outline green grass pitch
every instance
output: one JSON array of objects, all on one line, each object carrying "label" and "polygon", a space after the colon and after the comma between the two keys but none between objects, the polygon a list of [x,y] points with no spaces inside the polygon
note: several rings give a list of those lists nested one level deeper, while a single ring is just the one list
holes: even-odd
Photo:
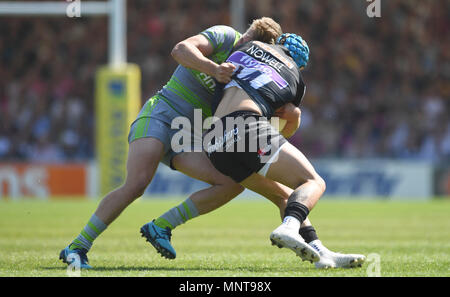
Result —
[{"label": "green grass pitch", "polygon": [[[348,269],[316,270],[311,263],[303,262],[289,250],[270,246],[269,233],[280,224],[280,220],[277,208],[268,202],[238,199],[211,213],[197,218],[174,230],[172,241],[177,253],[176,260],[165,260],[139,235],[139,227],[180,202],[175,199],[137,200],[98,238],[89,254],[90,263],[95,269],[80,272],[82,276],[251,276],[366,276],[371,263],[365,263],[362,268]],[[345,201],[325,200],[320,201],[310,216],[320,238],[330,249],[347,253],[378,254],[380,258],[380,276],[450,276],[450,200],[441,200],[426,202]],[[66,265],[58,260],[58,254],[81,230],[97,206],[98,201],[37,202],[33,201],[2,201],[0,205],[0,276],[67,276]]]}]

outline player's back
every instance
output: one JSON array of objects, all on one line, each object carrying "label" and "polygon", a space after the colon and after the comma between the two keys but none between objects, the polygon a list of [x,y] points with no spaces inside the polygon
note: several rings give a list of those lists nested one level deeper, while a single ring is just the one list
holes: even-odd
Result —
[{"label": "player's back", "polygon": [[226,61],[236,64],[237,68],[233,76],[233,82],[226,87],[239,85],[238,86],[245,90],[250,97],[255,101],[260,108],[264,116],[270,118],[273,114],[275,110],[287,103],[292,103],[299,106],[305,90],[305,86],[298,67],[290,56],[288,51],[284,46],[267,44],[257,41],[250,41],[235,50]]}]

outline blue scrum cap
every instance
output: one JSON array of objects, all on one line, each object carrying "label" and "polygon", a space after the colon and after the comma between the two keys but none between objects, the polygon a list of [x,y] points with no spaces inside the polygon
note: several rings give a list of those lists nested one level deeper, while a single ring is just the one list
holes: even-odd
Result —
[{"label": "blue scrum cap", "polygon": [[305,40],[300,36],[295,34],[289,33],[284,33],[277,39],[276,43],[283,45],[288,49],[291,56],[294,60],[298,67],[301,68],[306,66],[309,59],[309,48]]}]

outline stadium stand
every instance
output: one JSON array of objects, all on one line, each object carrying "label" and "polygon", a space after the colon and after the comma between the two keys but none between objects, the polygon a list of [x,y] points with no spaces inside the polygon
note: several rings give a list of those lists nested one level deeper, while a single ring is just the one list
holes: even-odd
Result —
[{"label": "stadium stand", "polygon": [[[393,0],[383,2],[382,17],[370,19],[365,14],[365,1],[345,1],[247,0],[247,16],[249,21],[263,15],[271,16],[281,23],[284,32],[295,32],[307,39],[311,50],[310,63],[304,73],[307,89],[302,110],[302,127],[290,141],[297,146],[309,157],[344,157],[361,158],[380,157],[413,159],[439,162],[450,160],[450,20],[446,16],[450,3],[444,0],[427,1]],[[96,68],[107,62],[107,22],[105,18],[31,18],[8,17],[0,19],[0,160],[51,162],[86,160],[94,157],[95,136],[94,95],[94,80]],[[212,25],[230,23],[229,1],[197,0],[181,1],[175,0],[155,1],[128,1],[128,59],[142,68],[142,103],[163,86],[177,65],[169,54],[175,43]],[[208,13],[203,15],[204,7],[208,7]]]}]

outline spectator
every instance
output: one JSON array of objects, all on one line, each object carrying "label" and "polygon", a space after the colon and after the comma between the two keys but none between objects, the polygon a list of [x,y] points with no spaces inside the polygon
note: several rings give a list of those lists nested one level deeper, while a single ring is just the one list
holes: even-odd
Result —
[{"label": "spectator", "polygon": [[[450,3],[444,0],[427,1],[393,0],[382,2],[382,18],[368,18],[366,14],[366,2],[358,0],[341,1],[327,0],[246,0],[248,24],[252,19],[265,15],[271,16],[281,23],[284,31],[300,33],[308,42],[311,49],[310,63],[304,73],[307,89],[304,101],[302,126],[291,141],[310,157],[378,157],[423,159],[437,162],[450,159],[450,89],[448,84],[450,72]],[[80,19],[9,17],[0,20],[0,160],[34,160],[41,156],[50,161],[91,159],[94,151],[94,88],[95,70],[107,61],[107,22],[105,18],[84,18]],[[166,83],[176,64],[169,53],[175,43],[212,25],[230,23],[229,1],[209,0],[174,0],[158,1],[128,0],[128,60],[141,66],[142,74],[142,102],[151,96]]]}]

